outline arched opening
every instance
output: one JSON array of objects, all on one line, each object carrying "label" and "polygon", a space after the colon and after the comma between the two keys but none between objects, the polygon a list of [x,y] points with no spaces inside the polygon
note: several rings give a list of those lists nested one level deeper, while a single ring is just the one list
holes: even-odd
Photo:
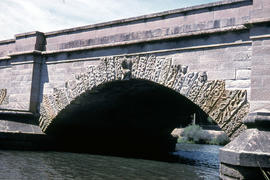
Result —
[{"label": "arched opening", "polygon": [[[39,126],[41,127],[42,131],[48,134],[48,129],[54,129],[51,124],[59,124],[63,123],[65,127],[76,127],[72,120],[68,123],[62,120],[73,117],[71,112],[80,111],[85,106],[93,106],[93,109],[86,109],[87,112],[96,114],[101,111],[100,120],[106,113],[100,110],[111,102],[104,101],[100,103],[105,98],[90,98],[89,102],[83,100],[83,97],[93,96],[97,97],[98,93],[92,93],[101,91],[102,87],[110,87],[110,85],[103,85],[114,81],[113,84],[118,81],[124,80],[125,81],[132,79],[133,83],[137,79],[149,81],[155,84],[160,84],[163,88],[168,89],[179,97],[181,93],[191,101],[186,100],[187,104],[193,104],[196,108],[199,115],[200,110],[206,112],[231,139],[237,136],[241,132],[247,128],[242,122],[242,119],[249,113],[249,104],[247,100],[247,94],[246,90],[225,90],[225,80],[214,80],[208,81],[206,72],[188,72],[187,66],[177,65],[173,65],[172,59],[160,58],[153,56],[133,56],[131,57],[109,57],[101,59],[100,64],[96,66],[89,66],[86,72],[77,75],[65,83],[65,87],[59,88],[54,88],[52,94],[44,94],[40,108]],[[163,116],[165,119],[175,113],[176,118],[179,109]],[[162,117],[157,114],[162,113],[165,108],[164,106],[161,111],[155,110],[159,113],[152,113],[151,117],[155,114],[159,117]],[[182,113],[191,111],[185,109],[186,105],[182,105]],[[123,98],[127,102],[132,104],[131,100],[128,101],[129,95],[128,98]],[[119,117],[127,117],[130,115],[116,115]],[[132,89],[128,85],[122,89]],[[111,110],[118,102],[109,107]],[[165,104],[158,102],[153,102],[153,104]],[[98,108],[94,103],[101,104]],[[134,88],[128,92],[134,93]],[[112,99],[113,94],[107,99]],[[121,107],[124,109],[130,105]],[[63,133],[53,133],[56,134],[65,134]],[[70,114],[70,117],[64,114]],[[60,128],[64,130],[69,128]],[[140,116],[140,119],[145,116]],[[141,114],[137,112],[135,114]],[[204,120],[207,118],[201,118]],[[82,120],[76,120],[79,122]]]},{"label": "arched opening", "polygon": [[145,158],[162,158],[175,150],[175,146],[177,139],[171,136],[171,133],[174,128],[181,126],[185,126],[191,123],[192,119],[191,117],[194,113],[207,115],[196,105],[184,96],[171,89],[156,83],[147,80],[131,79],[132,80],[116,81],[105,83],[85,92],[79,96],[57,115],[46,131],[47,134],[58,138],[64,147],[72,148],[72,150],[104,154],[127,156],[135,156]]}]

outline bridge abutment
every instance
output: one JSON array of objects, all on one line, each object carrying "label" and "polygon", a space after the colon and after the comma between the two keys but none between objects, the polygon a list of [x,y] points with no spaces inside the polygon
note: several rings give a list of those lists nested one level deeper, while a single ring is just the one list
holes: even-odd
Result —
[{"label": "bridge abutment", "polygon": [[5,90],[5,94],[0,98],[0,110],[9,111],[17,111],[30,112],[34,114],[38,114],[38,108],[40,100],[39,98],[40,92],[41,66],[42,58],[41,51],[44,50],[45,38],[43,33],[37,32],[32,32],[28,33],[22,34],[17,35],[13,45],[14,49],[8,51],[10,52],[9,56],[0,58],[0,68],[1,80],[0,89]]},{"label": "bridge abutment", "polygon": [[270,54],[269,52],[270,48],[270,32],[269,27],[270,23],[261,21],[250,25],[251,26],[250,33],[250,38],[252,41],[251,88],[250,112],[248,116],[244,121],[244,124],[249,128],[243,132],[231,142],[220,150],[220,158],[221,162],[220,171],[221,178],[225,180],[230,179],[258,179],[259,177],[263,178],[263,173],[270,170],[270,107],[269,84],[270,66],[269,62]]},{"label": "bridge abutment", "polygon": [[221,178],[225,180],[230,179],[257,179],[263,176],[264,171],[269,171],[270,169],[270,115],[270,111],[261,110],[257,112],[250,113],[248,117],[244,122],[248,128],[231,142],[220,150],[220,158],[221,162],[220,171]]}]

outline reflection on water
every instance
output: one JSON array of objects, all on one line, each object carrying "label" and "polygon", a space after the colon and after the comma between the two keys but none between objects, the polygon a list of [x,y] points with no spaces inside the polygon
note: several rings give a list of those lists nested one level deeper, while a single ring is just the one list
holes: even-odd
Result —
[{"label": "reflection on water", "polygon": [[[0,151],[0,179],[71,179],[118,179],[182,179],[192,180],[201,179],[218,179],[218,161],[214,160],[209,163],[211,164],[199,163],[201,158],[205,163],[205,158],[209,159],[213,158],[216,159],[218,155],[218,147],[212,148],[212,146],[196,145],[198,146],[182,145],[180,151],[176,152],[182,157],[181,160],[191,158],[195,163],[184,164],[178,163],[170,163],[155,161],[136,159],[85,154],[61,152],[42,152],[20,151]],[[202,155],[198,152],[198,148],[201,148]]]},{"label": "reflection on water", "polygon": [[179,162],[192,165],[199,166],[207,167],[217,169],[219,168],[219,148],[221,148],[221,146],[213,145],[207,145],[189,144],[177,144],[176,146],[176,150],[177,150],[174,154],[179,156],[180,160]]}]

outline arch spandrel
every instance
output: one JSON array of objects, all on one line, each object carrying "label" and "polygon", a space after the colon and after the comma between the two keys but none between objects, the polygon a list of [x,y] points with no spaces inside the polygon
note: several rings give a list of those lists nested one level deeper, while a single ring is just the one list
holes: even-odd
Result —
[{"label": "arch spandrel", "polygon": [[43,99],[40,110],[40,126],[44,132],[61,110],[67,107],[77,97],[87,90],[91,90],[92,88],[104,83],[117,80],[142,79],[151,81],[172,89],[188,98],[210,116],[225,132],[228,136],[233,138],[246,128],[241,121],[249,113],[249,105],[247,101],[246,90],[225,90],[225,80],[207,80],[207,76],[206,72],[188,72],[188,66],[174,65],[171,58],[157,57],[152,55],[150,56],[115,57],[110,57],[102,58],[100,64],[97,66],[89,66],[87,73],[78,74],[71,80],[67,81],[65,88],[55,88],[53,94],[49,95],[43,95]]}]

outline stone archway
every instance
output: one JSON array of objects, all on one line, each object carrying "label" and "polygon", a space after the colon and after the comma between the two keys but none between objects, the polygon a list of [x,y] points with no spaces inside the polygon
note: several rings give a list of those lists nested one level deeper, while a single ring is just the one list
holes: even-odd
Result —
[{"label": "stone archway", "polygon": [[221,80],[216,80],[208,81],[206,72],[188,72],[188,66],[174,65],[172,63],[172,59],[153,56],[143,56],[121,57],[115,57],[111,57],[101,58],[99,66],[90,66],[87,72],[82,74],[77,74],[73,79],[66,82],[65,88],[55,88],[53,94],[49,95],[43,95],[43,99],[40,110],[40,126],[45,133],[47,128],[54,120],[58,113],[70,104],[72,100],[73,100],[84,92],[104,83],[117,80],[142,79],[151,81],[172,89],[188,98],[190,100],[197,105],[217,123],[225,132],[230,138],[234,138],[242,131],[246,128],[242,121],[249,111],[249,103],[247,102],[246,91],[244,90],[225,90],[225,81]]}]

